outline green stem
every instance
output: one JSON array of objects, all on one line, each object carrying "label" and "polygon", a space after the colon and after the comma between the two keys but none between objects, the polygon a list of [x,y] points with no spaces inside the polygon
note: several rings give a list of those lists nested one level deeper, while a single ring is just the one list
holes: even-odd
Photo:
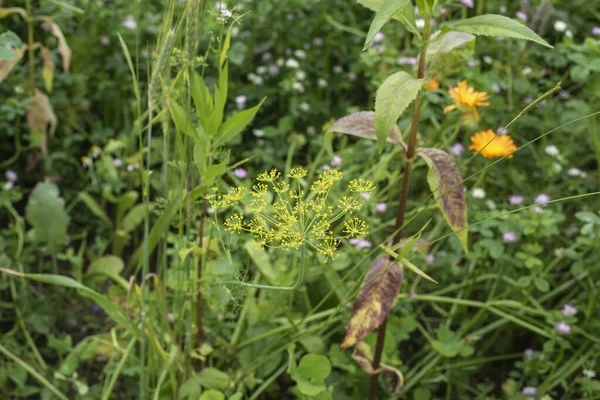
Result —
[{"label": "green stem", "polygon": [[29,79],[30,89],[34,89],[36,87],[35,78],[35,73],[34,42],[34,31],[32,9],[31,0],[26,0],[26,9],[27,15],[26,20],[27,24],[28,44],[29,71]]}]

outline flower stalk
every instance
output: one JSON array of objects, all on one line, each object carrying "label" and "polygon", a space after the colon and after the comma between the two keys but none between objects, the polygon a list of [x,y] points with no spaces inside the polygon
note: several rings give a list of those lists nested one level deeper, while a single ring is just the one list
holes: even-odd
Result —
[{"label": "flower stalk", "polygon": [[[402,228],[404,224],[410,184],[411,171],[415,158],[415,151],[417,140],[417,135],[419,123],[422,94],[419,92],[415,100],[413,110],[411,122],[411,127],[406,156],[402,185],[394,231],[396,232],[392,242],[392,247],[400,241],[402,234]],[[425,64],[426,54],[431,28],[431,19],[429,15],[425,17],[425,24],[421,44],[421,49],[418,62],[417,79],[422,79],[425,74]],[[387,317],[379,328],[374,356],[372,366],[375,371],[379,370],[384,343],[387,320]],[[371,377],[368,400],[374,400],[376,396],[378,387],[378,374],[373,374]]]}]

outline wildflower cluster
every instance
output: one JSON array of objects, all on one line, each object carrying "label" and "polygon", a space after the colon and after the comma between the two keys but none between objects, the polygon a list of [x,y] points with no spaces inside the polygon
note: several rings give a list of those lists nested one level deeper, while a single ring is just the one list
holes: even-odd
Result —
[{"label": "wildflower cluster", "polygon": [[[276,168],[258,175],[251,189],[240,187],[234,188],[226,195],[210,194],[208,199],[212,207],[216,209],[242,204],[251,217],[245,219],[243,214],[237,212],[228,217],[224,224],[226,231],[235,234],[246,232],[252,234],[252,242],[262,247],[280,248],[286,251],[296,250],[303,246],[307,245],[328,259],[333,259],[336,255],[342,239],[360,238],[368,234],[368,224],[354,215],[343,222],[345,216],[361,209],[362,205],[359,199],[361,193],[373,191],[375,187],[371,182],[361,179],[351,180],[348,186],[349,192],[333,205],[328,200],[329,191],[335,183],[342,180],[343,174],[336,170],[326,170],[309,186],[301,180],[307,176],[307,170],[296,166],[284,177]],[[341,230],[337,235],[333,231],[339,226]],[[307,194],[302,187],[309,187]]]},{"label": "wildflower cluster", "polygon": [[[512,154],[517,148],[512,138],[507,134],[506,129],[502,129],[498,135],[493,130],[488,130],[475,133],[471,138],[472,145],[468,149],[489,159],[499,157],[504,157],[513,158]],[[480,120],[479,113],[477,107],[485,107],[489,106],[489,102],[484,101],[490,98],[486,92],[478,92],[473,87],[469,87],[466,81],[461,81],[456,87],[452,87],[447,91],[455,103],[444,108],[444,114],[456,109],[463,113],[462,119],[465,120],[473,116],[476,121]],[[459,156],[464,151],[464,147],[458,143],[450,148],[452,154]]]}]

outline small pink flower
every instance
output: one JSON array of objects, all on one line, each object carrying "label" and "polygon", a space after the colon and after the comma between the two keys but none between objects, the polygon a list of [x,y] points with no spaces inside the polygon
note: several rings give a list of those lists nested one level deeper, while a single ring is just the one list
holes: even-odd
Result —
[{"label": "small pink flower", "polygon": [[461,0],[461,2],[465,7],[469,8],[473,8],[474,4],[473,5],[473,0]]},{"label": "small pink flower", "polygon": [[561,322],[555,325],[555,330],[561,335],[567,335],[571,333],[571,327],[565,322]]},{"label": "small pink flower", "polygon": [[335,168],[340,166],[342,164],[343,160],[343,158],[342,157],[338,155],[334,155],[331,161],[330,162],[331,167]]},{"label": "small pink flower", "polygon": [[526,22],[528,19],[527,15],[524,13],[520,11],[516,13],[515,16],[519,19]]},{"label": "small pink flower", "polygon": [[529,348],[524,351],[524,355],[527,360],[531,360],[533,356],[534,353],[532,349],[530,348]]},{"label": "small pink flower", "polygon": [[18,179],[18,175],[12,170],[7,170],[5,173],[5,175],[6,179],[12,182],[16,181]]},{"label": "small pink flower", "polygon": [[509,244],[516,243],[517,241],[517,235],[514,233],[516,232],[506,232],[502,235],[505,243]]},{"label": "small pink flower", "polygon": [[520,205],[524,203],[524,197],[520,195],[510,195],[508,198],[508,200],[509,204],[514,205]]},{"label": "small pink flower", "polygon": [[521,393],[524,395],[536,395],[537,393],[537,388],[533,386],[527,386],[523,388]]},{"label": "small pink flower", "polygon": [[248,175],[248,174],[246,170],[242,168],[238,168],[233,170],[232,174],[238,178],[243,179],[245,179]]},{"label": "small pink flower", "polygon": [[565,304],[562,309],[561,312],[564,317],[568,317],[573,316],[577,314],[577,309],[573,306],[570,304]]},{"label": "small pink flower", "polygon": [[361,193],[360,194],[360,195],[363,199],[368,200],[372,199],[371,198],[371,194],[367,192],[363,192]]},{"label": "small pink flower", "polygon": [[544,194],[542,193],[535,197],[534,202],[534,204],[544,204],[550,201],[550,197],[546,194]]},{"label": "small pink flower", "polygon": [[400,65],[416,65],[418,61],[417,58],[413,57],[401,57],[397,60],[397,64]]},{"label": "small pink flower", "polygon": [[387,211],[388,207],[388,206],[386,203],[382,202],[375,204],[375,208],[376,212],[380,213],[384,213]]},{"label": "small pink flower", "polygon": [[593,27],[591,32],[593,36],[600,36],[600,27]]},{"label": "small pink flower", "polygon": [[460,143],[457,143],[455,144],[449,148],[450,153],[455,156],[458,157],[465,151],[465,147]]},{"label": "small pink flower", "polygon": [[117,158],[115,159],[114,159],[112,163],[115,168],[118,168],[122,166],[123,165],[123,161],[121,159]]},{"label": "small pink flower", "polygon": [[426,264],[430,266],[434,264],[436,258],[434,254],[427,254],[425,257]]},{"label": "small pink flower", "polygon": [[385,37],[385,36],[382,32],[378,32],[375,36],[373,40],[374,43],[381,43]]}]

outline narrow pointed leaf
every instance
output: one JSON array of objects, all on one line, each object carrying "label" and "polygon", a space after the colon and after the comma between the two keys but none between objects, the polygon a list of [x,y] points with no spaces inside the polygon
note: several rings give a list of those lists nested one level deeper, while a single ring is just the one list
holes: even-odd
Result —
[{"label": "narrow pointed leaf", "polygon": [[[375,113],[371,111],[361,111],[346,116],[338,120],[329,128],[329,132],[337,132],[359,137],[368,139],[377,140],[375,121]],[[400,130],[395,123],[386,140],[402,149],[405,153],[407,147],[402,138]]]},{"label": "narrow pointed leaf", "polygon": [[416,266],[402,256],[408,253],[407,249],[414,245],[418,239],[411,239],[414,241],[411,246],[410,242],[407,247],[403,247],[401,253],[399,254],[394,251],[388,247],[382,245],[378,246],[393,259],[396,260],[408,268],[415,273],[424,278],[432,282],[437,284],[438,282],[433,279]]},{"label": "narrow pointed leaf", "polygon": [[476,35],[502,37],[521,39],[532,41],[547,47],[552,48],[546,41],[526,26],[510,18],[504,16],[492,14],[486,14],[458,21],[447,25],[451,30],[469,33]]},{"label": "narrow pointed leaf", "polygon": [[252,108],[243,111],[229,118],[226,122],[222,124],[216,137],[215,136],[214,147],[218,147],[223,145],[243,131],[251,122],[264,102],[266,98],[263,98],[259,104]]},{"label": "narrow pointed leaf", "polygon": [[416,153],[423,158],[429,167],[429,171],[427,176],[427,180],[434,197],[445,219],[450,227],[456,234],[465,252],[468,252],[467,207],[461,175],[457,165],[451,157],[444,151],[432,148],[421,148]]},{"label": "narrow pointed leaf", "polygon": [[379,151],[381,152],[389,133],[393,128],[401,115],[408,106],[417,96],[423,84],[423,79],[416,79],[404,71],[400,71],[389,76],[377,90],[375,108],[375,119],[377,140]]},{"label": "narrow pointed leaf", "polygon": [[366,38],[363,50],[367,49],[377,34],[390,19],[395,19],[401,22],[407,30],[419,36],[420,35],[415,23],[414,10],[410,0],[357,0],[360,4],[376,12],[375,16]]},{"label": "narrow pointed leaf", "polygon": [[93,197],[86,192],[80,192],[79,195],[80,200],[84,203],[93,214],[98,217],[105,222],[110,225],[112,225],[112,221],[105,212],[104,210]]},{"label": "narrow pointed leaf", "polygon": [[400,290],[403,277],[403,270],[400,263],[391,261],[390,257],[383,256],[377,259],[363,279],[362,284],[363,288],[357,297],[354,305],[352,318],[346,327],[346,335],[341,347],[346,348],[353,346],[375,329],[384,321],[390,312],[395,302],[397,295]]}]

